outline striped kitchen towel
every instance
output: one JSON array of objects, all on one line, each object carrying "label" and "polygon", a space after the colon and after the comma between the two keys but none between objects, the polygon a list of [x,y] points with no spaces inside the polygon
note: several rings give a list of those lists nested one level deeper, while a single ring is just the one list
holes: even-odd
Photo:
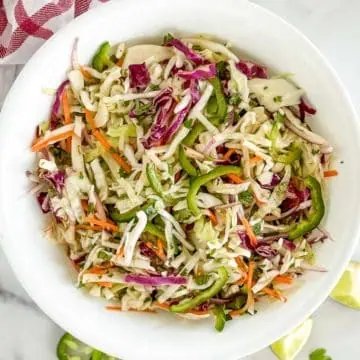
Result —
[{"label": "striped kitchen towel", "polygon": [[0,0],[0,64],[24,64],[37,49],[58,30],[74,18],[82,14],[92,7],[96,6],[100,3],[106,2],[109,0],[56,0],[52,1],[42,0]]}]

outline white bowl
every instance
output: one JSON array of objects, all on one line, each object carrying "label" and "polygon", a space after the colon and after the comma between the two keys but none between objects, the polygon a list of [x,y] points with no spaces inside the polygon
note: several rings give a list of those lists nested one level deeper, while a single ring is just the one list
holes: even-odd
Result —
[{"label": "white bowl", "polygon": [[[3,108],[0,124],[1,228],[4,236],[3,247],[20,281],[42,310],[61,326],[82,340],[104,351],[127,360],[158,359],[234,360],[265,347],[304,320],[323,302],[349,260],[359,236],[360,194],[358,185],[360,172],[357,160],[360,154],[360,137],[359,124],[349,99],[335,74],[319,52],[304,36],[280,18],[261,8],[244,0],[171,0],[126,0],[111,2],[85,14],[60,31],[43,46],[29,62],[14,84]],[[277,72],[291,72],[296,74],[295,80],[305,89],[319,111],[312,126],[335,146],[336,158],[334,165],[341,175],[331,181],[329,210],[325,225],[335,240],[319,248],[317,261],[328,269],[328,273],[309,273],[304,276],[299,287],[285,304],[274,303],[263,307],[255,316],[245,316],[228,323],[223,334],[216,333],[210,321],[193,322],[165,314],[159,315],[109,312],[104,309],[104,303],[88,296],[74,287],[74,275],[60,250],[42,236],[43,218],[33,197],[26,193],[29,185],[24,172],[32,166],[33,156],[29,150],[36,124],[48,117],[53,98],[43,94],[42,89],[47,87],[56,88],[64,78],[70,63],[70,54],[75,35],[80,37],[79,56],[82,63],[89,60],[99,44],[105,40],[115,43],[129,39],[158,37],[169,31],[184,33],[209,33],[229,42]]]}]

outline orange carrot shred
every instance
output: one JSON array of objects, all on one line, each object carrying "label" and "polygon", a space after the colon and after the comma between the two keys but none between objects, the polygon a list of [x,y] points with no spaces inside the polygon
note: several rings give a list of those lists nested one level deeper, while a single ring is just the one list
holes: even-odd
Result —
[{"label": "orange carrot shred", "polygon": [[86,120],[89,125],[91,129],[92,130],[96,130],[96,128],[94,118],[94,113],[86,109],[85,110],[85,114]]},{"label": "orange carrot shred", "polygon": [[165,256],[163,244],[161,239],[159,237],[157,240],[157,245],[158,255],[164,262],[166,257],[167,256]]},{"label": "orange carrot shred", "polygon": [[255,246],[257,244],[257,240],[256,235],[255,235],[253,230],[250,224],[245,217],[243,217],[242,215],[241,220],[245,228],[247,234],[249,238],[252,245]]},{"label": "orange carrot shred", "polygon": [[241,184],[245,181],[238,176],[239,175],[234,174],[230,173],[232,174],[228,174],[227,177],[236,184]]},{"label": "orange carrot shred", "polygon": [[228,161],[230,159],[231,155],[235,153],[236,150],[232,148],[231,148],[224,154],[223,159],[224,161]]},{"label": "orange carrot shred", "polygon": [[82,66],[80,66],[80,71],[85,79],[87,80],[91,80],[92,78],[91,74]]},{"label": "orange carrot shred", "polygon": [[87,212],[89,211],[88,202],[88,201],[84,199],[82,200],[81,201],[81,205],[84,211]]},{"label": "orange carrot shred", "polygon": [[210,219],[210,221],[211,221],[213,225],[217,225],[218,223],[218,221],[216,216],[209,208],[208,211],[207,215]]},{"label": "orange carrot shred", "polygon": [[116,257],[120,258],[124,256],[124,250],[125,250],[124,246],[123,246],[119,248],[116,253]]},{"label": "orange carrot shred", "polygon": [[109,282],[97,282],[96,284],[103,287],[110,288],[113,286],[113,283]]},{"label": "orange carrot shred", "polygon": [[43,138],[39,138],[37,142],[31,147],[31,151],[33,152],[37,152],[41,150],[51,144],[54,143],[64,140],[72,136],[73,136],[74,132],[72,130],[47,138],[49,139],[44,140]]},{"label": "orange carrot shred", "polygon": [[153,305],[154,306],[164,310],[169,310],[170,306],[168,303],[164,303],[154,302]]},{"label": "orange carrot shred", "polygon": [[264,287],[262,290],[263,292],[269,296],[277,299],[281,301],[286,302],[287,300],[287,298],[278,291],[273,289],[267,288],[269,287]]},{"label": "orange carrot shred", "polygon": [[86,269],[86,273],[91,274],[103,275],[107,273],[108,271],[109,270],[105,269],[95,266],[92,267],[87,270]]},{"label": "orange carrot shred", "polygon": [[255,164],[262,161],[264,159],[260,156],[256,156],[252,157],[249,161],[251,164]]},{"label": "orange carrot shred", "polygon": [[[63,108],[64,118],[64,122],[65,124],[69,124],[73,121],[71,121],[71,116],[69,102],[67,89],[65,88],[64,92],[63,90],[62,99],[61,97]],[[71,138],[67,138],[69,139],[66,139],[66,150],[67,152],[71,152]]]},{"label": "orange carrot shred", "polygon": [[287,284],[291,284],[293,282],[293,278],[290,276],[282,275],[277,276],[274,280],[274,282],[279,283]]},{"label": "orange carrot shred", "polygon": [[338,176],[338,171],[336,170],[325,170],[324,173],[323,172],[325,178]]},{"label": "orange carrot shred", "polygon": [[[161,246],[162,250],[159,250],[159,248],[154,246],[151,242],[146,242],[145,245],[155,253],[161,260],[165,261],[165,255],[162,247],[162,243]],[[158,239],[158,240],[162,241],[159,239]],[[158,246],[160,245],[158,244],[157,244]]]},{"label": "orange carrot shred", "polygon": [[85,230],[91,230],[98,231],[102,231],[103,229],[102,227],[97,225],[92,225],[80,224],[75,226],[76,229]]},{"label": "orange carrot shred", "polygon": [[131,172],[131,166],[118,154],[112,152],[111,155],[114,158],[124,171],[128,173]]},{"label": "orange carrot shred", "polygon": [[97,225],[107,230],[118,231],[119,229],[119,227],[108,220],[105,221],[96,219],[94,216],[89,216],[85,218],[85,221],[93,225]]}]

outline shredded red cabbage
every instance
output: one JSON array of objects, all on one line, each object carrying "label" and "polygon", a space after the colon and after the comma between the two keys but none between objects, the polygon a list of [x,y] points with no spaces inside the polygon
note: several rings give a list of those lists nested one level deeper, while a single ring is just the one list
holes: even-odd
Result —
[{"label": "shredded red cabbage", "polygon": [[316,113],[316,109],[311,106],[312,105],[307,104],[303,98],[301,98],[301,101],[299,105],[299,109],[300,117],[301,121],[305,121],[306,114],[315,115]]},{"label": "shredded red cabbage", "polygon": [[299,204],[310,199],[310,192],[308,188],[306,188],[303,190],[299,190],[293,182],[292,181],[289,183],[287,196],[280,206],[280,207],[283,213],[291,209],[299,206]]},{"label": "shredded red cabbage", "polygon": [[65,174],[63,171],[59,170],[60,171],[49,172],[44,174],[44,178],[50,181],[53,186],[55,187],[56,191],[60,193],[64,187],[65,183]]},{"label": "shredded red cabbage", "polygon": [[269,184],[260,184],[262,188],[264,188],[270,190],[274,189],[280,182],[281,181],[281,177],[277,174],[275,174],[277,173],[273,174],[271,181]]},{"label": "shredded red cabbage", "polygon": [[186,45],[178,39],[173,39],[167,43],[168,46],[172,46],[179,50],[179,51],[183,52],[187,59],[189,60],[198,66],[199,65],[203,64],[207,61],[206,60],[192,50]]},{"label": "shredded red cabbage", "polygon": [[244,232],[240,232],[239,230],[238,235],[242,246],[247,249],[253,251],[259,255],[269,259],[274,257],[277,255],[277,251],[270,246],[267,242],[262,241],[258,241],[256,245],[251,244],[251,242],[249,236]]},{"label": "shredded red cabbage", "polygon": [[51,117],[49,126],[50,130],[52,130],[56,129],[59,124],[60,121],[58,117],[59,107],[60,109],[61,99],[62,95],[65,88],[69,83],[69,80],[65,80],[67,81],[62,82],[60,86],[58,88],[56,92],[54,104],[53,104],[51,112]]},{"label": "shredded red cabbage", "polygon": [[147,286],[151,286],[172,285],[182,285],[187,283],[187,278],[186,278],[182,276],[161,276],[145,275],[141,275],[129,274],[125,276],[125,282],[129,283],[133,283]]},{"label": "shredded red cabbage", "polygon": [[203,65],[191,71],[178,71],[177,76],[187,80],[192,80],[190,79],[197,80],[201,80],[208,79],[212,78],[216,76],[216,68],[215,64],[206,64],[208,65]]},{"label": "shredded red cabbage", "polygon": [[268,78],[268,75],[267,68],[251,62],[249,61],[240,60],[236,65],[237,69],[247,76],[248,79],[259,78]]},{"label": "shredded red cabbage", "polygon": [[190,92],[192,99],[193,104],[199,101],[201,96],[201,95],[198,89],[197,82],[196,80],[190,80]]},{"label": "shredded red cabbage", "polygon": [[270,259],[276,256],[278,252],[269,245],[265,243],[259,242],[258,241],[257,247],[256,245],[255,251],[257,254],[266,258]]},{"label": "shredded red cabbage", "polygon": [[50,203],[50,198],[47,192],[41,192],[37,194],[37,200],[43,213],[45,214],[51,211]]},{"label": "shredded red cabbage", "polygon": [[140,243],[139,246],[140,251],[141,255],[146,256],[144,257],[152,258],[156,256],[155,252],[144,243]]},{"label": "shredded red cabbage", "polygon": [[283,246],[289,250],[292,251],[296,250],[296,246],[292,241],[285,239],[283,239]]},{"label": "shredded red cabbage", "polygon": [[164,136],[166,132],[168,127],[168,123],[173,113],[174,108],[176,104],[172,96],[172,88],[166,88],[159,93],[154,99],[154,104],[157,112],[156,113],[154,121],[146,136],[142,140],[143,145],[146,149],[150,149],[151,147],[161,145]]},{"label": "shredded red cabbage", "polygon": [[150,75],[146,67],[145,63],[141,63],[143,64],[135,64],[129,65],[130,88],[134,88],[143,89],[149,84],[150,80]]}]

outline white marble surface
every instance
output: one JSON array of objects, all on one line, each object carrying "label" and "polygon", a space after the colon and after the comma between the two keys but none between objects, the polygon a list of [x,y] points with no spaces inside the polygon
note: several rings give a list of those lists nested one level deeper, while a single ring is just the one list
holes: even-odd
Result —
[{"label": "white marble surface", "polygon": [[[360,81],[360,24],[359,20],[360,8],[360,0],[253,0],[257,3],[279,14],[303,31],[320,49],[328,58],[338,73],[348,90],[360,115],[360,93],[358,89]],[[56,360],[55,352],[56,344],[63,331],[44,315],[39,308],[35,305],[24,291],[14,275],[3,253],[0,248],[0,360]],[[308,359],[309,352],[318,347],[325,347],[334,360],[354,360],[360,358],[360,347],[358,337],[360,333],[360,313],[327,300],[314,314],[314,327],[311,337],[306,346],[297,359],[302,360]],[[19,69],[11,66],[0,66],[0,105]],[[246,360],[271,360],[276,358],[268,348],[260,352],[246,358]],[[353,258],[360,261],[360,245]]]}]

